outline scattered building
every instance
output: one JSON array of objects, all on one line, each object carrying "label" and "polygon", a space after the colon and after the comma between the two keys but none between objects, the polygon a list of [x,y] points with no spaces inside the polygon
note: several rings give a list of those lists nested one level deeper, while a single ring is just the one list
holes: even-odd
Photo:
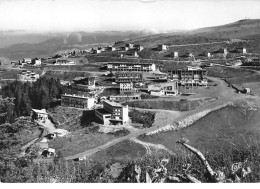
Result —
[{"label": "scattered building", "polygon": [[158,45],[157,50],[159,51],[168,50],[169,48],[169,46],[163,44],[159,44],[161,45]]},{"label": "scattered building", "polygon": [[139,45],[135,45],[135,48],[137,51],[141,51],[145,48],[143,46]]},{"label": "scattered building", "polygon": [[61,95],[61,105],[65,107],[72,107],[84,109],[91,109],[94,105],[94,103],[95,99],[90,97],[85,96],[81,96],[73,94],[74,95],[65,94],[63,95]]},{"label": "scattered building", "polygon": [[129,49],[129,47],[121,47],[121,50],[124,51],[128,51]]},{"label": "scattered building", "polygon": [[78,77],[74,79],[73,78],[73,83],[77,85],[78,84],[87,86],[89,88],[95,88],[95,77]]},{"label": "scattered building", "polygon": [[108,49],[107,47],[108,51],[115,51],[117,49],[114,47],[108,47]]},{"label": "scattered building", "polygon": [[157,70],[155,64],[151,63],[138,63],[122,62],[115,62],[111,63],[108,63],[107,66],[108,71],[114,71],[121,72],[128,71],[132,71],[149,72]]},{"label": "scattered building", "polygon": [[26,82],[33,82],[37,81],[38,78],[39,80],[40,75],[28,70],[24,70],[19,74],[17,76],[19,81]]},{"label": "scattered building", "polygon": [[103,124],[116,123],[124,124],[128,122],[129,121],[128,112],[129,112],[128,105],[124,106],[119,103],[114,102],[105,100],[107,101],[103,101],[103,109],[95,109],[95,114],[96,116]]},{"label": "scattered building", "polygon": [[127,48],[131,49],[135,46],[133,44],[129,43],[130,44],[126,44],[125,47],[129,47]]},{"label": "scattered building", "polygon": [[62,137],[68,134],[69,132],[67,130],[63,129],[56,129],[55,131],[54,129],[53,135],[54,133],[54,138],[61,137]]},{"label": "scattered building", "polygon": [[101,50],[99,49],[95,49],[97,50],[93,50],[93,54],[100,54],[101,52]]},{"label": "scattered building", "polygon": [[24,58],[22,61],[22,63],[31,64],[32,61],[31,58]]},{"label": "scattered building", "polygon": [[39,109],[32,109],[32,120],[40,120],[44,121],[48,119],[48,114],[45,109],[37,110]]},{"label": "scattered building", "polygon": [[138,82],[142,82],[143,80],[143,78],[142,73],[130,72],[117,72],[115,75],[115,82],[118,83],[131,82],[135,83]]},{"label": "scattered building", "polygon": [[173,81],[177,81],[182,85],[191,85],[202,86],[207,85],[207,71],[204,69],[200,69],[202,68],[197,69],[193,68],[194,69],[188,68],[184,69],[181,69],[168,71],[168,77]]},{"label": "scattered building", "polygon": [[251,92],[250,88],[245,88],[236,84],[232,84],[231,87],[235,89],[237,93],[242,93],[247,94]]},{"label": "scattered building", "polygon": [[35,58],[33,60],[32,58],[31,64],[35,66],[40,66],[42,62],[41,63],[41,59]]},{"label": "scattered building", "polygon": [[174,52],[174,58],[178,58],[179,56],[178,57],[178,52]]}]

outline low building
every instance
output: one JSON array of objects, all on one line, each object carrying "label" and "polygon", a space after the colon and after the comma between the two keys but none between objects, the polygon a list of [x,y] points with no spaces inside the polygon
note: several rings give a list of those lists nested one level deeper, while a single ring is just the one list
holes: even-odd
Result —
[{"label": "low building", "polygon": [[93,54],[100,54],[101,52],[101,50],[97,49],[95,50],[93,50]]},{"label": "low building", "polygon": [[41,63],[41,59],[36,58],[32,59],[32,60],[31,64],[35,66],[40,66],[42,62]]},{"label": "low building", "polygon": [[124,72],[132,71],[149,72],[157,70],[155,64],[151,63],[139,63],[123,62],[113,62],[107,64],[107,66],[108,71]]},{"label": "low building", "polygon": [[143,46],[139,45],[135,45],[135,48],[137,51],[141,51],[145,48]]},{"label": "low building", "polygon": [[129,101],[136,100],[141,100],[141,95],[139,94],[135,94],[133,95],[125,95],[111,96],[110,95],[109,100],[117,102]]},{"label": "low building", "polygon": [[178,82],[176,81],[172,82],[162,83],[159,83],[148,85],[148,91],[149,91],[151,95],[158,96],[164,96],[162,95],[169,96],[176,96],[179,92]]},{"label": "low building", "polygon": [[132,82],[134,83],[139,82],[143,82],[143,78],[142,73],[130,72],[117,72],[115,75],[115,82],[117,83]]},{"label": "low building", "polygon": [[103,109],[97,109],[95,110],[95,114],[100,121],[104,124],[111,123],[117,123],[124,124],[128,122],[129,120],[128,111],[129,113],[128,105],[124,106],[119,103],[114,102],[105,100],[107,101],[103,101]]},{"label": "low building", "polygon": [[61,105],[65,107],[72,107],[84,109],[91,109],[94,105],[95,99],[90,97],[85,96],[81,96],[73,94],[74,95],[67,94],[63,94],[65,95],[61,95]]},{"label": "low building", "polygon": [[161,44],[159,46],[158,44],[157,50],[159,51],[168,50],[169,48],[167,45]]},{"label": "low building", "polygon": [[54,65],[75,65],[75,62],[71,60],[65,59],[56,59],[56,63],[55,61]]},{"label": "low building", "polygon": [[199,68],[200,69],[195,69],[188,68],[184,69],[180,69],[168,71],[168,78],[172,80],[172,81],[176,81],[180,83],[182,85],[184,85],[205,86],[207,85],[207,70]]},{"label": "low building", "polygon": [[108,47],[108,49],[107,47],[108,51],[116,51],[116,48],[114,47]]},{"label": "low building", "polygon": [[121,50],[124,51],[128,51],[129,49],[129,47],[121,47]]},{"label": "low building", "polygon": [[78,85],[84,85],[88,87],[90,89],[95,88],[95,77],[78,77],[74,79],[73,80],[73,84]]},{"label": "low building", "polygon": [[17,75],[19,81],[26,82],[34,82],[38,80],[40,76],[40,75],[28,70],[23,70],[22,72]]},{"label": "low building", "polygon": [[32,109],[32,120],[40,120],[44,121],[48,119],[48,114],[45,109],[37,110],[39,109]]},{"label": "low building", "polygon": [[128,44],[126,44],[125,47],[128,47],[130,49],[134,47],[134,45],[130,43]]},{"label": "low building", "polygon": [[32,60],[31,58],[24,58],[22,61],[22,63],[31,64]]},{"label": "low building", "polygon": [[178,58],[179,56],[178,57],[178,52],[174,52],[174,58]]}]

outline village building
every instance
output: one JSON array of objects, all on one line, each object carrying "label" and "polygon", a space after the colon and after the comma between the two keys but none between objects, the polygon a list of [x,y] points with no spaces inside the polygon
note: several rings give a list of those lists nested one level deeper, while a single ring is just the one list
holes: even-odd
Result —
[{"label": "village building", "polygon": [[125,47],[128,47],[130,49],[134,48],[134,45],[130,43],[128,44],[126,44]]},{"label": "village building", "polygon": [[145,48],[143,46],[139,45],[135,45],[135,48],[137,51],[141,51]]},{"label": "village building", "polygon": [[168,50],[169,48],[167,45],[161,44],[159,46],[158,44],[157,50],[159,51]]},{"label": "village building", "polygon": [[40,75],[28,70],[23,70],[21,73],[17,74],[18,80],[22,82],[33,82],[37,81],[38,78],[39,80]]},{"label": "village building", "polygon": [[54,65],[75,65],[75,62],[71,60],[67,59],[56,59],[56,63],[55,61]]},{"label": "village building", "polygon": [[178,57],[178,52],[174,52],[174,58],[178,58],[179,56]]},{"label": "village building", "polygon": [[138,63],[122,62],[113,62],[107,64],[107,66],[108,71],[124,72],[128,71],[132,71],[149,72],[157,70],[155,64],[151,63]]},{"label": "village building", "polygon": [[129,47],[121,47],[121,50],[124,51],[128,51],[129,49]]},{"label": "village building", "polygon": [[22,61],[22,63],[31,64],[32,61],[31,58],[24,58]]},{"label": "village building", "polygon": [[107,47],[108,51],[116,51],[116,48],[114,47],[108,47],[108,49]]},{"label": "village building", "polygon": [[45,109],[37,110],[39,109],[32,109],[32,120],[40,120],[44,121],[48,119],[48,114]]},{"label": "village building", "polygon": [[72,95],[64,93],[66,94],[62,95],[61,96],[61,106],[67,107],[71,107],[85,109],[89,110],[90,109],[94,106],[95,99],[90,97],[77,95],[74,94]]},{"label": "village building", "polygon": [[73,80],[73,84],[78,85],[84,85],[88,87],[89,89],[94,88],[95,88],[95,77],[78,77],[74,79]]},{"label": "village building", "polygon": [[151,95],[156,96],[164,96],[162,95],[169,96],[175,96],[179,93],[179,89],[178,82],[176,81],[173,82],[161,83],[152,84],[148,85],[148,91],[149,91]]},{"label": "village building", "polygon": [[128,122],[129,120],[128,111],[129,113],[128,105],[124,106],[119,103],[114,102],[106,100],[107,101],[103,101],[103,109],[95,109],[95,114],[98,119],[104,124],[114,123],[115,124],[124,124]]},{"label": "village building", "polygon": [[42,62],[41,63],[41,59],[36,58],[32,59],[32,60],[31,64],[35,66],[40,66]]},{"label": "village building", "polygon": [[141,95],[139,94],[135,94],[131,95],[121,95],[113,96],[109,96],[109,100],[112,101],[119,102],[128,101],[137,100],[141,100]]},{"label": "village building", "polygon": [[139,82],[143,82],[143,78],[142,73],[132,72],[116,72],[115,77],[115,82],[117,83],[132,82],[134,83]]},{"label": "village building", "polygon": [[205,69],[188,67],[189,68],[183,69],[179,69],[168,71],[168,76],[172,81],[176,81],[180,83],[182,85],[187,85],[202,86],[206,86],[207,84],[207,72]]}]

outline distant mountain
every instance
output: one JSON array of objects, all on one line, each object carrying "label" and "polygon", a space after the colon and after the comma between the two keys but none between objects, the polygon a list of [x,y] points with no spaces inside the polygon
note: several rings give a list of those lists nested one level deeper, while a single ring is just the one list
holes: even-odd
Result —
[{"label": "distant mountain", "polygon": [[[78,48],[86,48],[83,46],[91,46],[91,44],[96,45],[100,43],[113,43],[116,41],[129,40],[133,38],[137,38],[153,34],[146,31],[127,31],[123,32],[117,31],[102,31],[90,33],[86,32],[57,33],[36,34],[12,33],[7,34],[7,32],[3,33],[0,32],[0,42],[1,40],[12,45],[0,49],[0,56],[4,56],[13,60],[18,59],[25,57],[39,57],[49,55],[51,55],[57,51],[64,49],[77,47]],[[14,43],[18,41],[21,43]]]},{"label": "distant mountain", "polygon": [[[172,32],[142,37],[137,39],[132,40],[130,41],[134,43],[138,43],[147,47],[154,47],[160,44],[175,45],[191,43],[200,43],[214,41],[222,41],[228,39],[240,38],[243,39],[256,39],[260,37],[260,19],[246,19],[242,20],[236,22],[224,25],[212,27],[203,28],[187,31]],[[128,43],[129,41],[124,42]]]},{"label": "distant mountain", "polygon": [[242,38],[247,39],[254,38],[258,36],[260,36],[260,19],[244,19],[236,22],[224,25],[212,27],[203,28],[194,30],[190,33],[195,34],[199,34],[210,37],[221,38]]}]

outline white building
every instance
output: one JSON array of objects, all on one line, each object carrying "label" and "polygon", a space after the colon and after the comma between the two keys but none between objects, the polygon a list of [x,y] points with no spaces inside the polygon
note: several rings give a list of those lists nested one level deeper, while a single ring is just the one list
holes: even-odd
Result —
[{"label": "white building", "polygon": [[22,62],[24,63],[31,64],[32,61],[31,58],[24,58]]},{"label": "white building", "polygon": [[41,59],[35,58],[36,59],[32,59],[32,63],[30,64],[33,64],[35,66],[40,66],[41,64]]},{"label": "white building", "polygon": [[75,62],[71,60],[65,59],[56,59],[56,63],[53,64],[56,65],[75,65]]},{"label": "white building", "polygon": [[161,44],[159,46],[158,44],[157,50],[159,51],[168,50],[169,48],[167,45]]},{"label": "white building", "polygon": [[39,109],[32,109],[32,119],[35,120],[40,120],[44,121],[48,119],[48,114],[45,109],[37,110]]},{"label": "white building", "polygon": [[243,48],[243,54],[247,54],[247,52],[246,48]]},{"label": "white building", "polygon": [[104,101],[103,102],[103,109],[97,109],[95,110],[95,114],[100,121],[102,121],[103,124],[112,123],[117,123],[124,124],[128,122],[129,120],[128,111],[129,113],[128,105],[124,106],[119,103],[113,102],[106,100]]},{"label": "white building", "polygon": [[178,58],[178,52],[174,52],[174,58]]}]

